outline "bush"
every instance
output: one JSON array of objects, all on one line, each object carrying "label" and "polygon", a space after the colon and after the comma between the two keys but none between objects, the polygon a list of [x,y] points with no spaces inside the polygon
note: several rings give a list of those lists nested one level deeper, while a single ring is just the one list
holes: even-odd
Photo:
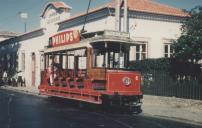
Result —
[{"label": "bush", "polygon": [[149,72],[154,70],[163,71],[169,71],[170,69],[171,60],[169,59],[161,58],[159,59],[149,59],[137,61],[132,61],[130,64],[133,69],[137,71],[144,72]]},{"label": "bush", "polygon": [[134,61],[130,62],[130,67],[136,71],[145,72],[149,73],[155,71],[161,72],[165,72],[169,73],[174,76],[178,75],[193,76],[200,76],[201,72],[200,65],[198,64],[194,64],[190,62],[180,60],[176,59],[165,58],[161,58],[159,59],[147,59],[138,61]]}]

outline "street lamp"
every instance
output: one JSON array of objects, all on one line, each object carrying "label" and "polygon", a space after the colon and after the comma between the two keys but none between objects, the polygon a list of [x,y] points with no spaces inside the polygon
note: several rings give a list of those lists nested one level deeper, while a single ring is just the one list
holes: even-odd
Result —
[{"label": "street lamp", "polygon": [[28,14],[25,12],[19,12],[20,18],[23,19],[24,23],[24,31],[25,33],[27,28],[25,27],[27,27],[26,24],[26,19],[28,18]]}]

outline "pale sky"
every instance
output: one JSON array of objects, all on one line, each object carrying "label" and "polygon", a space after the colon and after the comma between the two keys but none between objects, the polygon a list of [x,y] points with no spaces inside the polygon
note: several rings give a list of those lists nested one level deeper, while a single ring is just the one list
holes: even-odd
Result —
[{"label": "pale sky", "polygon": [[[49,2],[56,1],[61,1],[59,0],[1,0],[0,9],[0,31],[4,30],[11,31],[19,33],[22,33],[24,30],[24,22],[20,18],[19,13],[20,11],[24,11],[28,13],[27,25],[27,29],[28,31],[32,29],[40,27],[39,26],[39,21],[40,17],[39,17],[43,10],[45,5]],[[189,10],[194,7],[198,5],[202,6],[202,0],[153,0],[155,1],[164,4],[172,6],[178,8]],[[71,15],[74,15],[81,12],[86,11],[88,4],[88,0],[61,0],[72,7]],[[99,6],[111,1],[112,0],[92,0],[91,7],[91,8]]]}]

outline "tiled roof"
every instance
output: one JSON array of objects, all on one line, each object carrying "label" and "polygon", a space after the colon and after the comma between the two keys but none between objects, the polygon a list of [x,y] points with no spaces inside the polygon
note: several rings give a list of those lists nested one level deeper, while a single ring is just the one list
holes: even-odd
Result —
[{"label": "tiled roof", "polygon": [[155,2],[152,0],[128,0],[128,6],[130,10],[138,11],[143,12],[153,13],[158,14],[169,15],[173,16],[177,16],[184,17],[189,16],[188,13],[186,13],[181,9],[176,8],[166,5]]},{"label": "tiled roof", "polygon": [[41,15],[42,16],[43,16],[46,10],[49,6],[52,6],[56,8],[56,9],[60,8],[69,9],[73,8],[67,5],[63,2],[49,2],[45,7]]},{"label": "tiled roof", "polygon": [[[155,2],[152,0],[128,0],[128,6],[129,10],[134,11],[150,13],[157,14],[168,15],[172,16],[187,17],[189,16],[189,14],[185,12],[181,9],[176,8],[166,5]],[[90,10],[89,13],[92,13],[101,10],[105,8],[115,8],[115,4],[114,0],[113,1],[104,5]],[[61,22],[59,23],[62,23],[73,19],[84,15],[87,14],[84,12],[82,13],[81,13],[72,17],[71,18]]]},{"label": "tiled roof", "polygon": [[[185,17],[189,16],[189,14],[185,12],[181,9],[180,9],[166,5],[158,3],[153,0],[128,0],[128,6],[129,10],[141,12],[153,13],[156,14],[169,15],[174,16]],[[108,3],[106,7],[110,7],[114,8],[115,6],[115,2],[110,2],[112,3]]]},{"label": "tiled roof", "polygon": [[48,3],[54,6],[56,8],[71,8],[71,7],[67,5],[63,2],[50,2],[52,3]]},{"label": "tiled roof", "polygon": [[34,29],[24,33],[18,35],[18,37],[24,36],[30,34],[31,34],[38,31],[45,30],[45,28],[37,28],[35,29]]}]

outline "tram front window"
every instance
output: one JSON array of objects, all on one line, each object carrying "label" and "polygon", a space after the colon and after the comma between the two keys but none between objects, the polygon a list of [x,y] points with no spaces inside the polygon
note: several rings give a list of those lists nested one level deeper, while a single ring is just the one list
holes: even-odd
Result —
[{"label": "tram front window", "polygon": [[115,42],[113,43],[109,42],[111,43],[101,43],[93,44],[94,58],[94,67],[96,68],[100,68],[117,69],[124,69],[128,68],[129,58],[130,45],[129,44],[119,43]]}]

